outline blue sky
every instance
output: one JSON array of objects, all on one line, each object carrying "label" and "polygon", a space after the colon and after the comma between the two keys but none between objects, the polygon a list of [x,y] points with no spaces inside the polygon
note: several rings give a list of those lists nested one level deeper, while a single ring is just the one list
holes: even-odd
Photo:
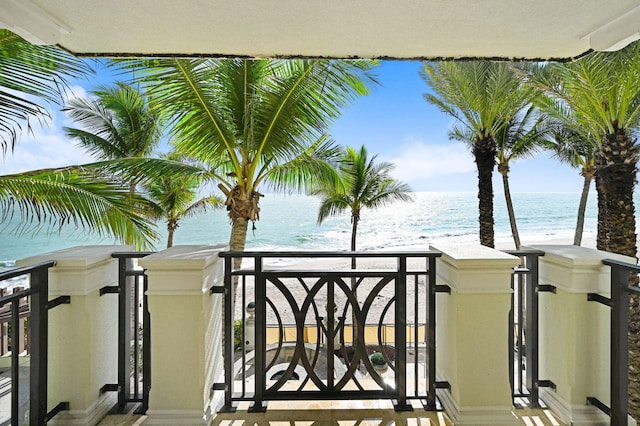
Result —
[{"label": "blue sky", "polygon": [[[454,120],[423,100],[423,95],[428,89],[419,74],[421,63],[408,61],[384,61],[376,70],[381,85],[373,87],[370,95],[358,99],[355,104],[348,108],[331,128],[332,137],[340,144],[355,147],[366,146],[370,154],[378,154],[378,159],[395,163],[395,177],[406,182],[416,191],[446,192],[451,191],[475,192],[477,183],[475,165],[467,147],[462,143],[448,140],[447,133]],[[62,113],[55,113],[47,126],[40,126],[34,121],[32,133],[23,132],[13,152],[8,152],[0,168],[0,174],[7,174],[40,168],[79,164],[92,161],[91,157],[78,148],[63,135],[62,126],[71,124]],[[579,192],[582,187],[582,180],[577,171],[551,158],[549,154],[539,153],[533,158],[517,161],[512,164],[510,178],[512,192]],[[103,69],[91,80],[77,81],[71,88],[70,97],[77,96],[82,97],[97,84],[103,84],[109,75]],[[494,187],[497,192],[501,192],[502,184],[499,175],[494,172]]]}]

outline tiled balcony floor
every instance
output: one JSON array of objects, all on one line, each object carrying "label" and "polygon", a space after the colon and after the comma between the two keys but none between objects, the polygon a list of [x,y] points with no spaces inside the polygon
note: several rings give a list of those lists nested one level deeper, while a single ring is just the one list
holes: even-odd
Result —
[{"label": "tiled balcony floor", "polygon": [[[427,412],[420,408],[410,412],[395,412],[388,401],[320,401],[302,402],[289,401],[285,402],[270,402],[267,413],[247,413],[248,405],[241,404],[237,412],[233,413],[219,413],[214,420],[213,425],[218,426],[315,426],[381,426],[385,425],[430,426],[451,426],[451,422],[444,412]],[[561,423],[547,410],[538,410],[520,409],[513,412],[518,417],[521,425],[530,426],[566,426]],[[100,426],[137,426],[145,424],[146,416],[133,415],[111,415],[101,422]]]}]

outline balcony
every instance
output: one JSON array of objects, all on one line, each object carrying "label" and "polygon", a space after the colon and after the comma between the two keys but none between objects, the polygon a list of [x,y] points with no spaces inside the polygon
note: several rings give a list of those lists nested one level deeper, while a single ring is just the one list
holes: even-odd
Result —
[{"label": "balcony", "polygon": [[[20,365],[30,366],[30,404],[10,396],[24,394],[24,387],[0,398],[18,408],[11,424],[21,424],[27,416],[33,424],[257,424],[278,422],[344,424],[386,424],[390,422],[445,425],[547,424],[551,425],[636,423],[626,417],[626,340],[624,304],[628,302],[628,273],[636,269],[626,257],[575,246],[537,246],[521,252],[507,253],[479,246],[437,246],[420,253],[232,253],[219,246],[181,246],[155,253],[134,253],[122,246],[88,246],[44,254],[17,262],[23,269],[2,273],[0,280],[28,274],[32,282],[26,293],[0,299],[16,306],[14,320],[20,317],[18,297],[29,296],[29,354],[11,352],[12,377],[20,377]],[[21,340],[18,327],[11,327],[10,345]],[[234,270],[234,259],[242,260]]]}]

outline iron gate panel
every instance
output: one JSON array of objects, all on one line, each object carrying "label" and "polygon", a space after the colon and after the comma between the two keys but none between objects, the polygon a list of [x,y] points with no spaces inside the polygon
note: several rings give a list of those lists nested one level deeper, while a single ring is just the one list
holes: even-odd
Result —
[{"label": "iron gate panel", "polygon": [[[225,261],[225,410],[233,410],[234,401],[253,400],[252,412],[266,410],[266,401],[296,399],[392,399],[397,410],[412,409],[408,399],[420,399],[426,408],[435,410],[435,368],[435,340],[435,259],[440,252],[412,253],[281,253],[226,252],[221,254]],[[377,257],[395,259],[397,267],[378,270],[343,269],[323,271],[303,269],[264,268],[264,258],[309,258],[326,258]],[[371,352],[379,352],[387,365],[385,373],[375,367],[370,359]],[[234,257],[248,258],[251,265],[235,271],[231,269]],[[419,258],[424,266],[408,270],[407,258]],[[249,306],[247,312],[239,307]]]}]

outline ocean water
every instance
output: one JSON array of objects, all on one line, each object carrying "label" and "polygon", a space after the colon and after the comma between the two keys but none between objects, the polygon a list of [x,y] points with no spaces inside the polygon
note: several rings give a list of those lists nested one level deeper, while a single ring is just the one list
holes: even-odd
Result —
[{"label": "ocean water", "polygon": [[[433,243],[465,243],[478,242],[478,220],[477,197],[475,193],[414,193],[414,202],[397,203],[375,210],[363,210],[357,236],[358,250],[389,250],[425,247]],[[319,198],[299,195],[266,194],[261,201],[261,218],[249,232],[247,240],[247,250],[349,250],[351,225],[349,214],[326,219],[321,225],[317,224]],[[517,193],[512,196],[522,243],[563,239],[572,242],[580,193]],[[78,229],[68,228],[58,232],[46,232],[45,228],[38,233],[26,232],[16,236],[14,223],[3,223],[0,227],[0,266],[10,267],[15,260],[64,248],[89,244],[116,244],[113,240],[98,237]],[[225,209],[211,210],[205,214],[183,220],[175,235],[175,244],[210,244],[225,243],[229,240],[230,226]],[[497,193],[494,204],[496,245],[507,246],[513,243],[503,194]],[[596,238],[596,195],[592,192],[589,199],[583,238]],[[160,224],[161,240],[155,245],[158,250],[166,246],[166,232]]]}]

